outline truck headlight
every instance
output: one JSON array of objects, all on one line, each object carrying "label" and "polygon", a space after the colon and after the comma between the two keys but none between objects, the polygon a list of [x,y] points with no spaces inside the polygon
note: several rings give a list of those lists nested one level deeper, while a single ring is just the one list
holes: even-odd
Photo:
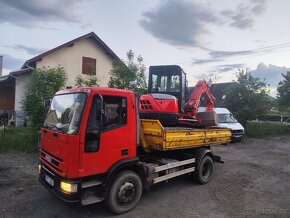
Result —
[{"label": "truck headlight", "polygon": [[39,171],[39,175],[41,172],[41,165],[39,163],[38,167]]},{"label": "truck headlight", "polygon": [[68,193],[73,193],[77,192],[77,190],[78,184],[73,184],[62,181],[61,180],[60,186],[61,190]]}]

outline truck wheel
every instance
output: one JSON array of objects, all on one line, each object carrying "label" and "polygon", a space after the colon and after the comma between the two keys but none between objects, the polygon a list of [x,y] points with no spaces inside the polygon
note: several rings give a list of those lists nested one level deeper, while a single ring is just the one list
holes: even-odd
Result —
[{"label": "truck wheel", "polygon": [[142,189],[143,189],[141,180],[139,176],[134,172],[130,171],[123,171],[118,174],[115,178],[113,183],[110,189],[106,200],[106,204],[111,211],[116,214],[121,214],[129,211],[135,207],[138,203],[141,197],[142,193]]},{"label": "truck wheel", "polygon": [[205,156],[204,156],[197,168],[196,172],[194,173],[195,181],[199,183],[200,184],[204,184],[208,183],[211,179],[213,172],[213,162],[212,158],[207,155]]}]

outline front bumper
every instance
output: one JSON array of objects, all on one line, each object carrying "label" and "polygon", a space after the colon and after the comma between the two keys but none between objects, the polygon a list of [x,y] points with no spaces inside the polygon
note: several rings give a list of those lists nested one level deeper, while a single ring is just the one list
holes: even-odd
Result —
[{"label": "front bumper", "polygon": [[60,182],[63,181],[67,181],[73,183],[77,183],[78,185],[78,187],[80,187],[79,182],[78,180],[67,180],[55,174],[49,170],[49,169],[42,165],[40,169],[39,176],[39,180],[42,185],[51,193],[61,200],[68,203],[76,203],[80,202],[81,196],[79,188],[78,191],[75,193],[67,193],[63,192],[60,188]]},{"label": "front bumper", "polygon": [[236,130],[232,131],[232,141],[241,141],[243,138],[245,134],[245,132],[240,130],[236,131],[238,130],[234,131]]}]

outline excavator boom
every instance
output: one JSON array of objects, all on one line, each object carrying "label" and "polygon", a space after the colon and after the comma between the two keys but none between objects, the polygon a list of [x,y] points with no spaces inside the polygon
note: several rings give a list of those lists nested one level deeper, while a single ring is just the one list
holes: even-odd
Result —
[{"label": "excavator boom", "polygon": [[206,110],[204,111],[208,112],[213,110],[214,106],[214,102],[211,95],[205,80],[200,80],[195,87],[189,99],[185,105],[184,108],[185,114],[182,114],[185,116],[192,117],[192,119],[196,119],[197,111],[201,101],[203,95],[207,103]]}]

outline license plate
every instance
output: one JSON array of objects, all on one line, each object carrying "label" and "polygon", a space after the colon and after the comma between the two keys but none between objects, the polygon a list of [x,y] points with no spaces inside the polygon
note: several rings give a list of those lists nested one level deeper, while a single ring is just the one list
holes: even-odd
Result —
[{"label": "license plate", "polygon": [[46,174],[45,177],[45,181],[52,186],[54,186],[54,180],[48,176]]}]

